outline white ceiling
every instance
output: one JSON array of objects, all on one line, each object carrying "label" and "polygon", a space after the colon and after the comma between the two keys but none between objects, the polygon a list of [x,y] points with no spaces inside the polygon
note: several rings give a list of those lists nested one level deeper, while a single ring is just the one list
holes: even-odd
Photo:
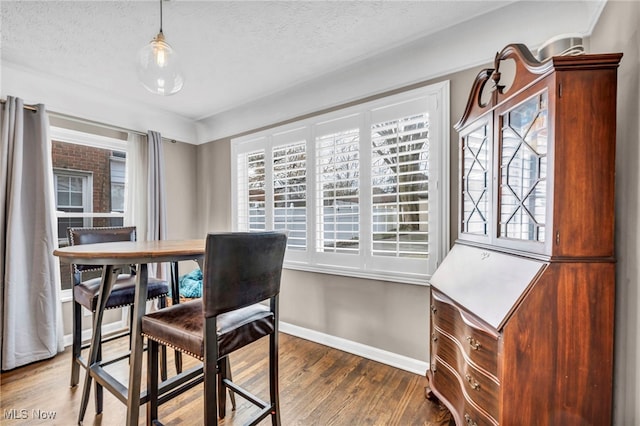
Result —
[{"label": "white ceiling", "polygon": [[159,1],[2,1],[2,60],[35,71],[65,78],[82,85],[101,89],[132,101],[145,103],[196,120],[230,109],[388,50],[392,48],[508,4],[513,1],[339,1],[198,1],[172,0],[163,2],[163,30],[167,40],[178,53],[186,78],[184,90],[166,99],[149,93],[137,83],[135,61],[138,50],[152,39],[159,30]]},{"label": "white ceiling", "polygon": [[[77,113],[75,105],[83,105],[83,116],[100,119],[108,109],[113,111],[112,123],[122,123],[135,129],[162,127],[159,123],[178,120],[174,135],[201,143],[230,130],[220,130],[215,134],[192,136],[194,123],[210,122],[219,129],[229,124],[228,113],[278,97],[289,96],[291,88],[308,85],[352,69],[371,85],[380,65],[387,66],[388,59],[405,46],[422,46],[410,54],[423,61],[403,68],[414,68],[411,76],[401,76],[390,68],[398,83],[405,84],[418,76],[423,80],[437,69],[444,71],[485,62],[504,42],[539,43],[569,26],[567,19],[577,21],[570,27],[588,31],[604,0],[552,1],[493,0],[339,1],[209,1],[165,0],[163,4],[163,31],[167,40],[178,53],[186,79],[183,90],[173,96],[163,97],[148,93],[137,81],[135,62],[138,50],[149,42],[159,31],[159,0],[81,1],[48,1],[1,0],[1,35],[2,83],[21,93],[11,93],[2,88],[2,96],[26,94],[35,97],[26,101],[45,101],[57,111]],[[354,81],[346,81],[348,91],[357,92]],[[452,60],[452,51],[470,61]],[[143,123],[142,112],[156,114]],[[492,46],[478,52],[479,42]],[[450,40],[458,40],[451,46],[446,46]],[[448,62],[448,69],[438,62]]]}]

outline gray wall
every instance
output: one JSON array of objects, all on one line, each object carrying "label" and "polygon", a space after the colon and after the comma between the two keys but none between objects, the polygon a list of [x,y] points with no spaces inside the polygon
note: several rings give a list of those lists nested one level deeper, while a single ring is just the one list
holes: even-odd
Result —
[{"label": "gray wall", "polygon": [[[614,388],[615,425],[640,425],[640,294],[638,290],[640,279],[638,266],[640,259],[640,230],[638,222],[640,202],[639,192],[640,178],[638,170],[640,162],[639,140],[640,132],[640,1],[614,1],[607,4],[595,28],[590,41],[590,51],[595,52],[624,52],[618,72],[618,100],[616,175],[616,247],[617,267],[616,332]],[[586,341],[584,349],[589,349]]]},{"label": "gray wall", "polygon": [[[638,268],[640,237],[638,226],[639,202],[639,182],[638,167],[640,156],[638,148],[640,108],[640,51],[639,28],[640,6],[638,2],[610,1],[605,8],[589,42],[591,52],[625,52],[619,71],[617,186],[617,251],[618,263],[615,388],[615,425],[640,425],[640,338],[640,302],[638,290],[639,272]],[[357,342],[426,362],[428,361],[429,295],[427,287],[289,270],[283,276],[281,303],[281,319],[288,323]],[[231,229],[230,205],[230,137],[197,147],[198,205],[200,232]],[[450,80],[452,126],[462,114],[472,82],[481,67],[441,77]],[[457,234],[457,189],[458,157],[456,132],[451,129],[451,228],[452,242]]]},{"label": "gray wall", "polygon": [[172,143],[165,140],[163,144],[165,161],[165,180],[167,196],[167,223],[168,239],[179,239],[202,238],[202,236],[198,231],[197,221],[198,217],[195,191],[197,184],[197,175],[195,166],[197,162],[197,146],[191,144],[178,142]]}]

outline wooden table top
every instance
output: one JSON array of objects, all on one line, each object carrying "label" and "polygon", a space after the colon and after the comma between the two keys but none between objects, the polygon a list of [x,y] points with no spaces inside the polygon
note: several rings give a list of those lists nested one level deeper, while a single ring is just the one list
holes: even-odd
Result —
[{"label": "wooden table top", "polygon": [[185,260],[203,258],[205,251],[205,239],[195,239],[192,240],[133,241],[113,242],[70,246],[54,250],[53,254],[72,263],[94,264],[101,265],[131,263],[146,263],[165,262],[179,260]]}]

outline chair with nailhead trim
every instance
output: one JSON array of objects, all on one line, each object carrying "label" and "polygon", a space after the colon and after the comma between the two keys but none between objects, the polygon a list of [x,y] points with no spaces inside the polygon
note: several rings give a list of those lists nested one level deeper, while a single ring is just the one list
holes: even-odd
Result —
[{"label": "chair with nailhead trim", "polygon": [[[159,397],[164,402],[191,388],[202,379],[202,375],[193,382],[186,382],[178,389],[172,389],[169,396],[159,394],[157,349],[159,344],[164,344],[203,361],[204,383],[204,425],[218,425],[218,410],[221,418],[225,418],[226,390],[232,391],[260,408],[255,419],[248,424],[256,424],[270,415],[273,425],[280,425],[278,386],[278,302],[282,269],[287,237],[286,233],[275,232],[229,233],[211,233],[207,235],[203,276],[203,298],[176,305],[147,314],[142,318],[142,334],[149,340],[147,383],[147,425],[157,424]],[[266,336],[269,336],[269,380],[270,399],[267,403],[234,383],[228,373],[228,356],[233,352]]]},{"label": "chair with nailhead trim", "polygon": [[[72,349],[72,365],[70,386],[76,386],[79,381],[80,367],[87,368],[87,363],[81,354],[82,350],[88,348],[88,344],[82,344],[82,307],[86,308],[95,315],[101,281],[100,277],[83,280],[83,274],[92,271],[101,271],[103,266],[71,264],[71,272],[73,284]],[[136,240],[136,226],[128,227],[98,227],[68,228],[67,233],[69,245],[101,243]],[[114,309],[133,305],[135,292],[136,279],[134,266],[128,265],[123,265],[123,269],[118,268],[113,272],[116,274],[114,286],[106,304],[106,309]],[[148,283],[147,300],[158,299],[158,307],[163,309],[166,305],[166,298],[169,293],[169,286],[166,281],[150,277]],[[132,318],[130,318],[129,329],[123,332],[108,336],[102,339],[98,357],[101,361],[102,344],[123,337],[129,337],[129,346],[131,343],[130,328]],[[103,395],[102,386],[96,383],[95,393],[96,413],[101,413]],[[166,380],[166,347],[162,346],[162,378]],[[127,358],[129,353],[102,362],[104,366]],[[124,268],[131,269],[126,274]]]}]

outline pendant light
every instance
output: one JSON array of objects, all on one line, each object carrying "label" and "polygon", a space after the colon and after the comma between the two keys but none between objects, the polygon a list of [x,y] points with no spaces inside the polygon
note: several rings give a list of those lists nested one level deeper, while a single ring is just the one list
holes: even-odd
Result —
[{"label": "pendant light", "polygon": [[146,89],[155,94],[166,96],[174,94],[182,89],[184,81],[181,71],[178,65],[178,58],[176,52],[165,40],[162,28],[162,4],[163,0],[160,0],[160,30],[156,37],[147,45],[140,50],[138,54],[138,72],[139,80]]}]

